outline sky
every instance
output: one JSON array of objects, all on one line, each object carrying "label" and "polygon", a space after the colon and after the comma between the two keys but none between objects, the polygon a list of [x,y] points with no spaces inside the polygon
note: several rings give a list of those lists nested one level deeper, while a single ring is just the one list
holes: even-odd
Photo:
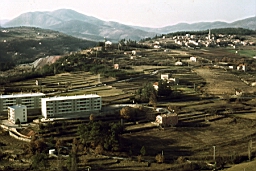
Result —
[{"label": "sky", "polygon": [[98,18],[107,21],[116,21],[124,24],[148,27],[162,27],[186,22],[189,23],[215,21],[233,22],[237,20],[256,16],[256,0],[1,0],[0,5],[0,20],[7,19],[12,19],[19,16],[22,13],[38,11],[52,11],[65,8],[74,10],[80,13]]}]

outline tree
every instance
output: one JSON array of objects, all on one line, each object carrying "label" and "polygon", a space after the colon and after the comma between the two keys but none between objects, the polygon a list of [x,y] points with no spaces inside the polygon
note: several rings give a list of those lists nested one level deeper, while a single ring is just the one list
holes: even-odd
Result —
[{"label": "tree", "polygon": [[35,141],[35,147],[37,152],[41,152],[45,151],[45,150],[47,146],[47,144],[46,144],[44,139],[38,139],[36,140]]},{"label": "tree", "polygon": [[136,93],[136,100],[143,102],[149,102],[149,101],[151,94],[155,92],[155,90],[152,84],[153,83],[148,82],[144,84],[142,88],[138,89],[135,93]]},{"label": "tree", "polygon": [[32,168],[37,170],[41,170],[42,166],[43,167],[45,171],[46,169],[48,164],[48,160],[46,154],[42,153],[36,153],[32,158],[32,162],[31,166]]},{"label": "tree", "polygon": [[77,153],[77,140],[78,139],[74,138],[72,143],[72,147],[71,152],[69,155],[68,162],[68,167],[69,171],[77,171],[78,168],[77,167],[78,160]]},{"label": "tree", "polygon": [[102,145],[105,150],[111,150],[116,151],[119,147],[119,141],[118,137],[120,133],[121,134],[123,130],[123,126],[119,125],[121,124],[113,123],[108,123],[99,121],[97,122],[89,122],[88,124],[84,125],[80,125],[78,128],[78,134],[80,137],[82,142],[85,144],[91,143],[91,145],[93,145],[97,147],[97,145]]},{"label": "tree", "polygon": [[166,81],[168,80],[159,80],[158,85],[158,93],[157,91],[158,96],[169,96],[172,92],[170,84]]},{"label": "tree", "polygon": [[92,114],[91,113],[89,119],[91,122],[94,121],[94,115]]},{"label": "tree", "polygon": [[120,114],[121,118],[131,120],[133,120],[135,115],[135,111],[134,108],[127,106],[126,106],[120,110]]},{"label": "tree", "polygon": [[95,153],[98,154],[102,154],[104,151],[103,146],[99,144],[95,149]]},{"label": "tree", "polygon": [[140,151],[141,155],[145,156],[146,152],[145,146],[142,146],[141,150]]},{"label": "tree", "polygon": [[150,96],[149,101],[149,105],[152,105],[154,108],[155,110],[157,106],[157,96],[155,92],[156,91],[153,91]]},{"label": "tree", "polygon": [[253,139],[249,140],[248,145],[248,157],[249,161],[251,161],[252,147],[252,140]]},{"label": "tree", "polygon": [[155,158],[158,164],[159,163],[163,163],[164,161],[164,156],[161,154],[157,154]]}]

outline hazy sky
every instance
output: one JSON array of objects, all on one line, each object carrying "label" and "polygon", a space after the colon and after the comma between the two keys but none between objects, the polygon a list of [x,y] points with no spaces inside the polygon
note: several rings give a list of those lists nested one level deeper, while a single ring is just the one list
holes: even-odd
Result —
[{"label": "hazy sky", "polygon": [[52,11],[63,8],[72,9],[83,14],[93,16],[100,19],[108,21],[116,21],[124,24],[128,24],[140,26],[159,27],[176,24],[182,22],[192,23],[202,21],[220,21],[231,22],[239,19],[243,19],[249,17],[256,16],[256,0],[1,0],[0,7],[0,20],[5,19],[12,19],[25,12],[42,11]]}]

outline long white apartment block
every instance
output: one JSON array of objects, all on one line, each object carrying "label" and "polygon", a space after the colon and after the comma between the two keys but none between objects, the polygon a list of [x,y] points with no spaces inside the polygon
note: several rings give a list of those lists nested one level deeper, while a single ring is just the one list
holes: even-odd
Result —
[{"label": "long white apartment block", "polygon": [[9,106],[13,106],[17,104],[25,105],[27,108],[28,109],[40,109],[41,107],[41,98],[46,96],[42,93],[19,93],[21,94],[4,95],[0,95],[0,112],[3,111],[7,111],[7,110]]},{"label": "long white apartment block", "polygon": [[81,116],[90,116],[88,115],[92,113],[99,112],[101,109],[102,105],[102,101],[101,96],[94,94],[90,95],[86,95],[70,96],[65,97],[59,96],[61,97],[56,97],[42,98],[41,101],[41,108],[42,114],[45,119],[49,118],[64,117],[68,117],[75,114],[81,114]]},{"label": "long white apartment block", "polygon": [[8,120],[13,123],[15,124],[18,123],[18,119],[20,123],[26,123],[27,121],[27,107],[24,105],[14,105],[16,106],[12,106],[8,107]]}]

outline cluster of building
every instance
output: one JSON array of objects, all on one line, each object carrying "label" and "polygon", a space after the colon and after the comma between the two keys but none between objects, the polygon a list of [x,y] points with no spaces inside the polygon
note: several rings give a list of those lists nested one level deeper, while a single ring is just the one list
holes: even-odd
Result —
[{"label": "cluster of building", "polygon": [[26,123],[28,116],[28,111],[41,110],[42,115],[44,119],[64,117],[71,117],[76,115],[82,117],[86,117],[93,113],[97,113],[101,110],[102,106],[102,101],[100,96],[95,94],[87,95],[71,96],[61,97],[45,97],[45,94],[41,93],[26,93],[28,94],[23,94],[1,95],[0,98],[0,113],[4,114],[4,113],[8,112],[8,120],[14,124],[21,123]]},{"label": "cluster of building", "polygon": [[183,36],[174,36],[173,39],[176,44],[186,47],[207,47],[212,46],[210,47],[219,46],[224,46],[228,45],[233,47],[238,46],[255,45],[255,42],[246,40],[241,40],[235,35],[228,35],[220,34],[216,35],[212,34],[211,33],[210,29],[208,35],[193,35],[187,34]]},{"label": "cluster of building", "polygon": [[[160,79],[166,81],[168,84],[173,85],[178,85],[179,83],[179,78],[171,77],[173,76],[169,73],[163,73],[160,75]],[[153,86],[156,91],[158,91],[159,86],[159,82],[155,82],[154,84],[153,82]]]}]

